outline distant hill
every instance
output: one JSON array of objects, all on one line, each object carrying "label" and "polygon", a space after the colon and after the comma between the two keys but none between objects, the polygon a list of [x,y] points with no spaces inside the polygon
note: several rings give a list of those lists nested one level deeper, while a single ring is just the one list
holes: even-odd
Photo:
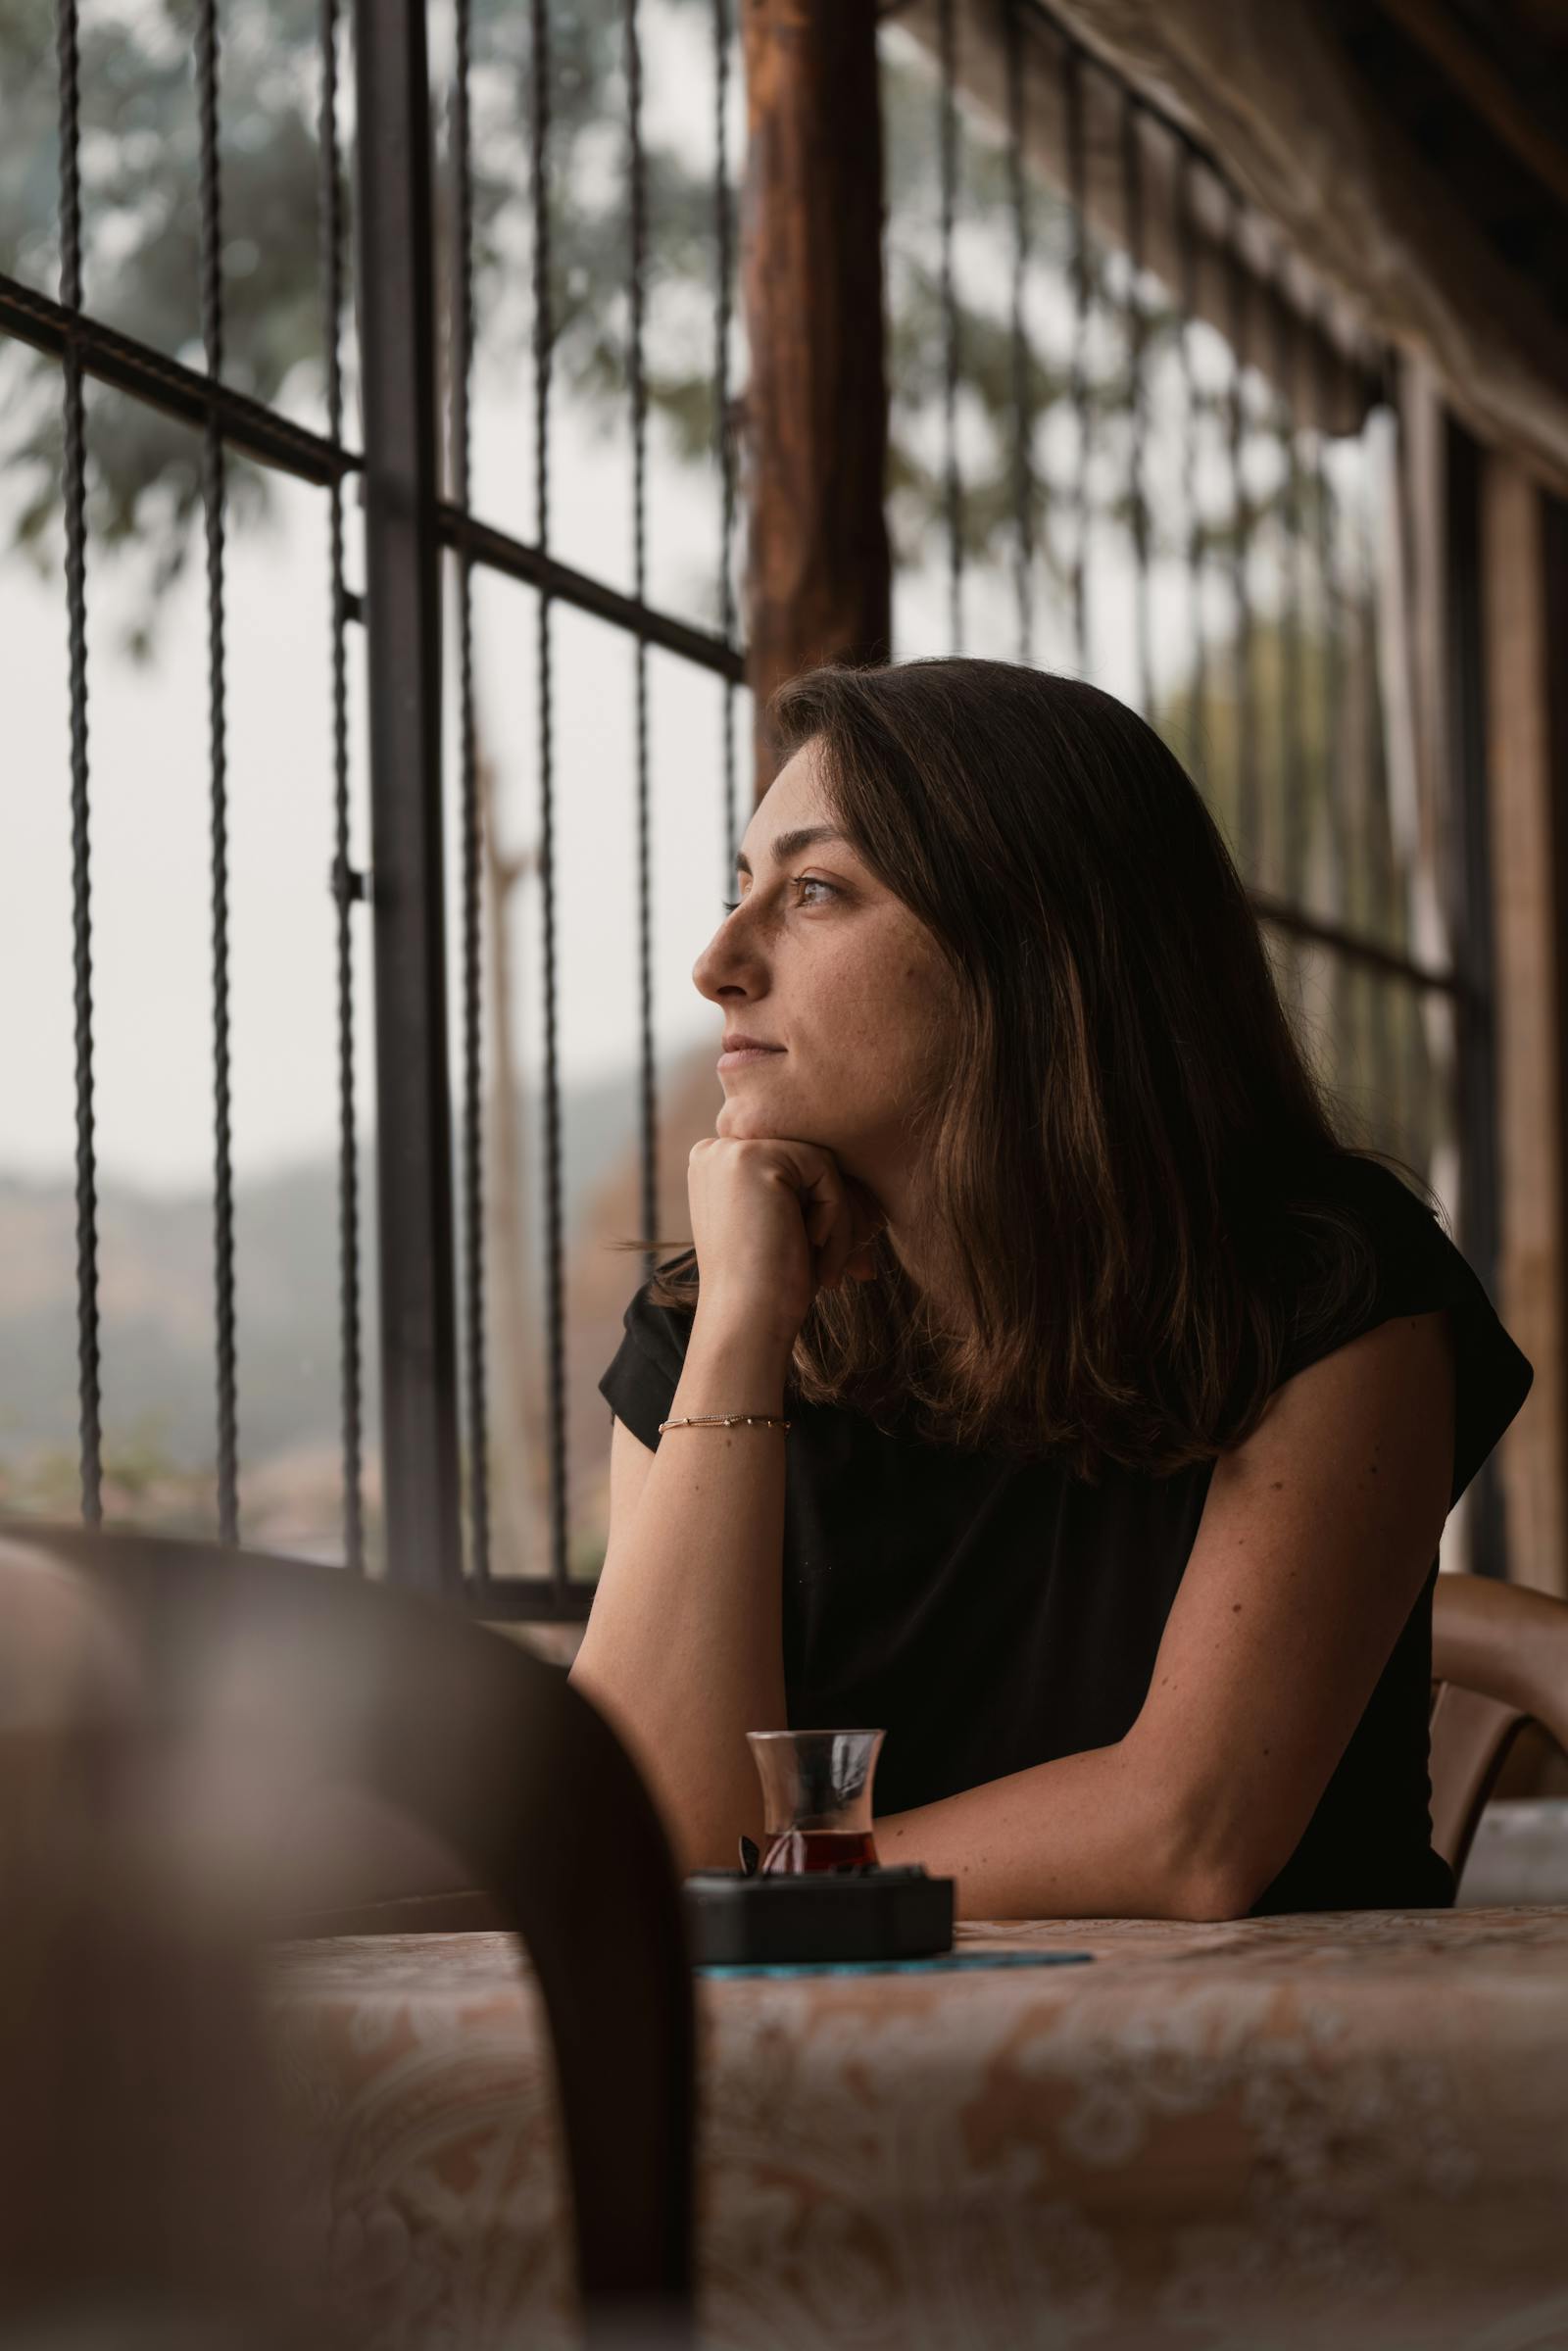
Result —
[{"label": "distant hill", "polygon": [[[295,1547],[331,1549],[339,1511],[339,1300],[336,1164],[325,1159],[237,1186],[235,1204],[237,1364],[243,1520],[255,1541],[271,1525]],[[138,1477],[209,1481],[216,1448],[211,1200],[205,1192],[165,1199],[110,1183],[100,1190],[98,1249],[105,1455]],[[37,1182],[0,1174],[0,1499],[70,1508],[77,1431],[74,1198],[71,1181]],[[563,1092],[563,1215],[569,1316],[567,1382],[569,1472],[574,1494],[600,1508],[609,1412],[596,1391],[598,1375],[620,1340],[619,1313],[641,1277],[640,1258],[605,1249],[605,1239],[637,1231],[639,1107],[634,1070]],[[722,1095],[705,1048],[662,1076],[661,1209],[685,1232],[684,1169],[692,1139],[710,1130]],[[378,1446],[378,1344],[374,1319],[376,1234],[373,1161],[366,1151],[361,1159],[360,1203],[365,1310],[363,1371],[368,1449]],[[542,1101],[530,1091],[522,1115],[533,1264],[543,1265]],[[542,1450],[543,1376],[532,1382],[520,1452]],[[61,1494],[38,1493],[41,1463]]]},{"label": "distant hill", "polygon": [[[98,1248],[103,1406],[106,1436],[152,1428],[172,1463],[193,1466],[211,1457],[214,1445],[215,1322],[212,1290],[212,1209],[207,1197],[156,1198],[109,1184],[100,1192]],[[309,1165],[237,1189],[235,1209],[238,1373],[247,1445],[264,1455],[334,1431],[338,1375],[336,1175],[331,1165]],[[77,1418],[75,1211],[72,1187],[0,1178],[0,1451],[14,1457],[31,1449],[74,1445]],[[373,1249],[373,1201],[365,1199],[369,1246]]]}]

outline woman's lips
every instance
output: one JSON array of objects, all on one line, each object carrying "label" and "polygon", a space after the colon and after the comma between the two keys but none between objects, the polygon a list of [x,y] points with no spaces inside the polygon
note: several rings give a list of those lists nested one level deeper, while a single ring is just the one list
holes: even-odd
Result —
[{"label": "woman's lips", "polygon": [[743,1048],[721,1053],[715,1066],[721,1071],[771,1056],[785,1050],[781,1048]]}]

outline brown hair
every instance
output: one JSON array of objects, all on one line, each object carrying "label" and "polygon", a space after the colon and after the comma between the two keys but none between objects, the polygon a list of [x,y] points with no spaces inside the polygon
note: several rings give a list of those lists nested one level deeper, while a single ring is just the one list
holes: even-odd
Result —
[{"label": "brown hair", "polygon": [[[1257,923],[1220,833],[1188,774],[1152,727],[1115,698],[1076,679],[984,659],[932,659],[859,669],[832,663],[800,674],[775,692],[766,715],[782,757],[813,741],[833,816],[872,871],[933,933],[957,977],[956,1032],[941,1095],[911,1107],[911,1147],[921,1152],[937,1228],[952,1236],[970,1313],[961,1336],[938,1333],[884,1237],[875,1243],[879,1279],[817,1295],[792,1350],[793,1400],[845,1406],[932,1442],[1033,1457],[1060,1452],[1091,1483],[1106,1460],[1159,1476],[1214,1456],[1255,1428],[1293,1344],[1332,1330],[1369,1304],[1377,1274],[1365,1229],[1336,1177],[1360,1154],[1344,1144],[1279,1000]],[[690,1313],[696,1305],[697,1266],[690,1245],[652,1279],[652,1301]]]}]

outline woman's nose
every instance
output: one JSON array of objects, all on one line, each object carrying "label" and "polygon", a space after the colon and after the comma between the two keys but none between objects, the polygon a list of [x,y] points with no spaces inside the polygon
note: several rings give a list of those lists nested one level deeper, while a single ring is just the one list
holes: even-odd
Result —
[{"label": "woman's nose", "polygon": [[693,983],[699,992],[711,999],[716,997],[720,985],[731,977],[741,958],[735,948],[724,945],[726,925],[721,925],[713,938],[698,956],[692,968]]}]

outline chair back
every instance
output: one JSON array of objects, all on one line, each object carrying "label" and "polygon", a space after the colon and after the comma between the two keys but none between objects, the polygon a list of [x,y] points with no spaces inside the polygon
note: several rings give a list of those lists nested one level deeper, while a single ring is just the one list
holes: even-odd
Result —
[{"label": "chair back", "polygon": [[1437,1579],[1433,1610],[1433,1700],[1430,1720],[1433,1843],[1460,1877],[1483,1810],[1516,1736],[1532,1720],[1568,1752],[1568,1603],[1531,1589],[1487,1579],[1446,1574]]},{"label": "chair back", "polygon": [[0,1523],[0,1570],[45,1560],[93,1581],[135,1653],[144,1711],[172,1739],[231,1760],[236,1788],[272,1777],[298,1800],[302,1778],[354,1788],[401,1812],[455,1855],[467,1884],[482,1890],[529,1952],[553,2039],[570,2183],[579,2288],[589,2340],[690,2341],[693,2286],[695,2064],[694,1995],[680,1888],[668,1841],[649,1792],[615,1734],[562,1670],[450,1608],[318,1565],[196,1542],[15,1521]]}]

